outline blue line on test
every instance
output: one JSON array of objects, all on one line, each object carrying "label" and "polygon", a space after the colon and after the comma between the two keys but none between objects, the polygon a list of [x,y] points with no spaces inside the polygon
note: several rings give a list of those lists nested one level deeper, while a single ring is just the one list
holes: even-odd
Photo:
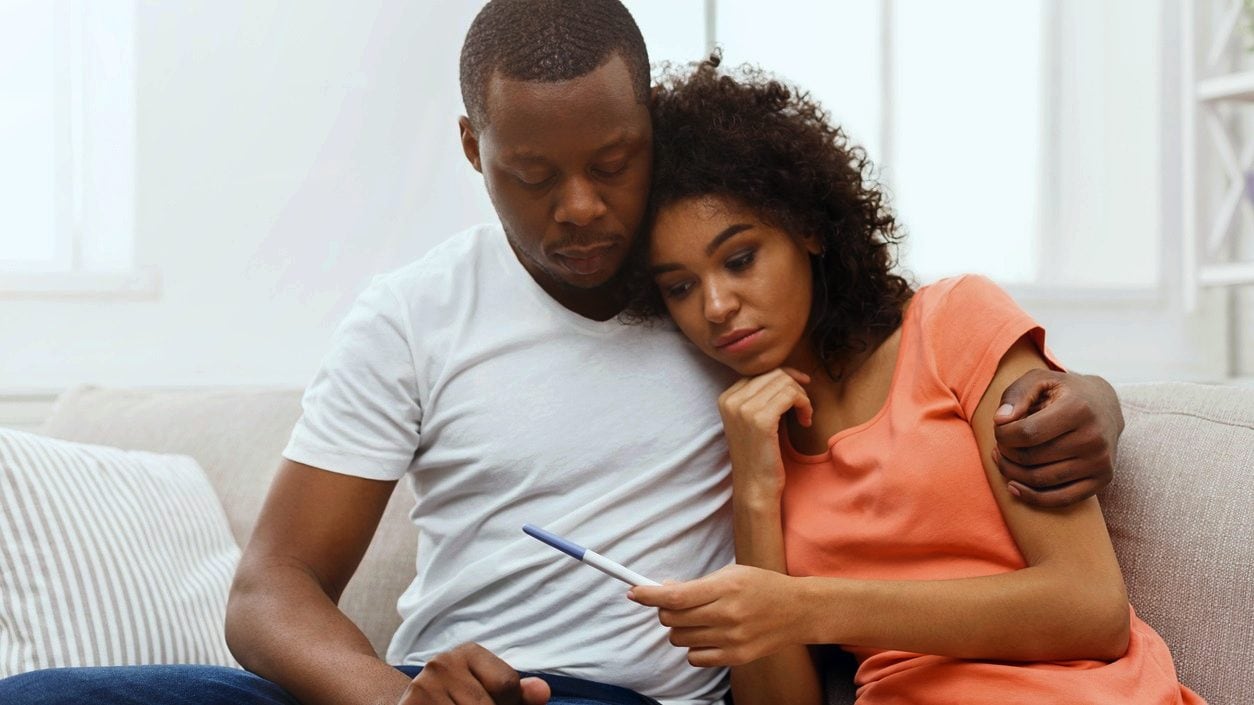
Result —
[{"label": "blue line on test", "polygon": [[583,560],[586,549],[579,545],[555,535],[531,524],[525,524],[522,528],[525,533],[569,555],[577,560]]}]

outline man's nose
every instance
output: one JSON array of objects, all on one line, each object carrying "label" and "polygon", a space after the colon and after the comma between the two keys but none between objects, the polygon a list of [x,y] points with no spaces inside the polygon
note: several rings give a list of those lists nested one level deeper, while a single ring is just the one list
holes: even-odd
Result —
[{"label": "man's nose", "polygon": [[587,226],[603,216],[607,210],[607,206],[595,186],[589,179],[582,177],[574,177],[567,180],[559,192],[558,199],[554,212],[554,219],[560,223],[567,223],[578,227]]}]

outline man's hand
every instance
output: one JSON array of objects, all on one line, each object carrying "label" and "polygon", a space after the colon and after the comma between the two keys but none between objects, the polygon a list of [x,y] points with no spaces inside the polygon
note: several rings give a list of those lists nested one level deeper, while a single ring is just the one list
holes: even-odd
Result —
[{"label": "man's hand", "polygon": [[397,705],[543,705],[548,702],[550,695],[549,685],[539,678],[520,678],[518,673],[501,659],[478,644],[466,643],[430,659],[420,673],[411,681]]},{"label": "man's hand", "polygon": [[1032,370],[1006,388],[994,420],[997,445],[994,458],[1012,493],[1027,503],[1043,507],[1068,506],[1094,495],[1111,482],[1118,439],[1125,423],[1114,389],[1103,378],[1043,370]]}]

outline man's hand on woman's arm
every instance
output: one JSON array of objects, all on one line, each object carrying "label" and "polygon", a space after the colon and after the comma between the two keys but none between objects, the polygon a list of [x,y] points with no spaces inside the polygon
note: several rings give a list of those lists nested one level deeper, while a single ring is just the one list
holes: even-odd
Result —
[{"label": "man's hand on woman's arm", "polygon": [[235,577],[228,604],[226,630],[228,645],[241,665],[282,687],[306,705],[449,705],[466,701],[498,705],[541,705],[549,699],[548,685],[537,679],[521,679],[509,665],[477,644],[465,644],[432,659],[422,673],[412,680],[377,657],[367,638],[336,605],[370,542],[396,483],[352,477],[285,460],[279,469]]},{"label": "man's hand on woman's arm", "polygon": [[1045,507],[1068,506],[1095,495],[1112,480],[1117,442],[1125,424],[1118,399],[1111,385],[1100,377],[1034,369],[1009,385],[1001,396],[1001,405],[994,419],[997,448],[993,457],[1011,492],[1028,504]]}]

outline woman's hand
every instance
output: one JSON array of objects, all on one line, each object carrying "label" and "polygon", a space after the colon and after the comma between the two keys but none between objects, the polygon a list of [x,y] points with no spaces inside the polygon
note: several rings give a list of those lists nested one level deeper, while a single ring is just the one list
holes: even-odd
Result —
[{"label": "woman's hand", "polygon": [[779,428],[782,417],[791,409],[796,409],[799,424],[808,427],[812,421],[813,407],[802,385],[810,382],[809,376],[792,368],[780,368],[756,377],[741,379],[719,396],[719,409],[723,422],[733,468],[735,492],[741,496],[772,498],[777,501],[784,485],[784,472],[780,450]]},{"label": "woman's hand", "polygon": [[806,604],[805,600],[789,598],[788,591],[797,584],[797,579],[772,571],[741,565],[732,565],[693,581],[655,586],[635,586],[627,595],[636,602],[659,608],[660,623],[671,628],[671,644],[689,649],[688,662],[700,667],[742,665],[772,654],[792,643],[806,643],[798,634],[798,625],[806,622],[799,606]]}]

